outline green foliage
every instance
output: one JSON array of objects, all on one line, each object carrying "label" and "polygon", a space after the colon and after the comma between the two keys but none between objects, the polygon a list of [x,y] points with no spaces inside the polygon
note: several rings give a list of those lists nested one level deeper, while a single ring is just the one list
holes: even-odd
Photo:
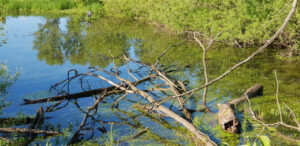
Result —
[{"label": "green foliage", "polygon": [[114,140],[117,135],[117,131],[115,130],[113,130],[113,125],[112,123],[110,130],[107,135],[108,137],[104,144],[106,146],[114,146]]},{"label": "green foliage", "polygon": [[10,144],[6,141],[0,139],[0,145],[8,145]]},{"label": "green foliage", "polygon": [[4,26],[6,19],[6,17],[2,16],[0,12],[0,48],[4,43],[5,45],[6,41],[4,31]]},{"label": "green foliage", "polygon": [[[104,8],[107,15],[115,17],[121,17],[139,19],[144,19],[146,20],[164,24],[169,28],[180,32],[186,30],[198,31],[203,33],[208,36],[214,36],[221,31],[223,32],[219,39],[233,42],[235,40],[248,43],[248,44],[259,43],[270,37],[282,22],[290,7],[285,8],[282,13],[277,14],[290,0],[268,0],[264,1],[260,0],[249,1],[231,0],[165,0],[164,1],[158,0],[104,0]],[[290,41],[299,38],[299,19],[295,19],[300,17],[299,12],[297,12],[283,38]]]},{"label": "green foliage", "polygon": [[102,12],[101,11],[102,7],[102,3],[101,3],[97,0],[0,0],[0,5],[1,9],[0,12],[4,13],[13,14],[35,13],[46,13],[44,12],[50,13],[48,12],[55,13],[86,13],[86,11],[90,9],[94,11],[94,13]]},{"label": "green foliage", "polygon": [[0,113],[3,109],[3,108],[7,106],[9,104],[5,102],[5,97],[7,93],[7,89],[11,86],[13,82],[16,78],[18,74],[12,75],[10,73],[7,66],[3,64],[0,63]]},{"label": "green foliage", "polygon": [[[0,0],[1,12],[9,14],[32,13],[86,13],[89,9],[94,13],[102,14],[104,13],[108,16],[119,18],[141,19],[150,22],[162,24],[171,30],[179,32],[189,30],[198,31],[208,36],[213,36],[222,31],[222,33],[219,39],[227,41],[231,43],[238,42],[242,44],[254,44],[261,43],[272,35],[279,27],[287,13],[290,7],[286,7],[283,11],[281,11],[290,0],[268,0],[264,1],[258,0],[250,1],[228,0],[219,1],[215,0],[134,0],[59,0]],[[298,49],[300,45],[299,41],[300,25],[300,15],[297,10],[296,13],[285,32],[277,41],[281,44]]]},{"label": "green foliage", "polygon": [[263,146],[270,146],[270,140],[267,136],[263,135],[259,136],[259,138]]}]

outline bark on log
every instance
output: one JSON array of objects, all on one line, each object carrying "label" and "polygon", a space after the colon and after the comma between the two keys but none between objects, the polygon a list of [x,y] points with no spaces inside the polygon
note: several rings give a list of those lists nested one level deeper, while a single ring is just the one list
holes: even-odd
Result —
[{"label": "bark on log", "polygon": [[234,113],[234,108],[229,104],[218,104],[218,110],[219,108],[218,117],[218,121],[222,128],[223,129],[231,133],[238,133],[239,129],[239,123]]},{"label": "bark on log", "polygon": [[[65,99],[68,100],[81,98],[85,97],[89,97],[93,95],[101,93],[105,91],[107,91],[106,95],[108,95],[122,93],[125,91],[121,90],[115,90],[116,88],[115,86],[112,86],[108,87],[102,88],[86,91],[77,93],[66,95],[57,96],[46,98],[32,100],[28,99],[23,99],[24,101],[25,102],[21,105],[33,104],[46,102],[55,101],[60,101]],[[148,80],[150,79],[150,77],[134,82],[133,83],[133,84],[137,84]],[[126,88],[129,85],[125,85]]]},{"label": "bark on log", "polygon": [[259,84],[257,84],[247,90],[246,91],[241,97],[233,100],[227,103],[223,104],[218,104],[218,110],[219,108],[218,117],[218,121],[222,128],[223,129],[228,132],[233,133],[238,133],[240,130],[240,125],[235,115],[234,110],[234,106],[235,106],[244,102],[247,101],[247,95],[249,99],[255,97],[264,95],[263,94],[263,86]]},{"label": "bark on log", "polygon": [[263,94],[263,85],[262,85],[259,84],[255,85],[247,90],[246,91],[241,97],[233,100],[227,103],[230,104],[235,105],[235,106],[246,101],[247,101],[247,99],[246,95],[247,95],[249,99],[255,97],[264,95]]}]

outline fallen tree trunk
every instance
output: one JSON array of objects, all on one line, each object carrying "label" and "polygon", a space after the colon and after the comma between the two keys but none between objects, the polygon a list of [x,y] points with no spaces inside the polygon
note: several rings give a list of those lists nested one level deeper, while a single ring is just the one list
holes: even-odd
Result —
[{"label": "fallen tree trunk", "polygon": [[[32,100],[28,99],[23,99],[24,101],[25,102],[21,105],[33,104],[46,102],[55,101],[68,100],[81,98],[85,97],[89,97],[93,95],[101,93],[105,91],[107,92],[106,95],[108,95],[122,93],[125,91],[121,90],[116,90],[116,88],[115,86],[112,86],[108,87],[102,88],[86,91],[77,93],[66,95],[57,96],[46,98]],[[137,84],[148,80],[151,78],[149,77],[150,78],[145,78],[141,80],[134,82],[133,83],[133,84]],[[125,87],[128,87],[128,85],[125,85]]]},{"label": "fallen tree trunk", "polygon": [[240,129],[240,125],[234,113],[234,106],[235,106],[244,102],[247,101],[247,95],[249,99],[255,97],[264,95],[263,94],[263,86],[258,84],[250,88],[239,98],[233,100],[227,103],[223,104],[218,104],[218,110],[219,108],[218,117],[218,121],[222,128],[223,129],[231,133],[238,133]]},{"label": "fallen tree trunk", "polygon": [[233,100],[227,103],[230,104],[235,105],[235,106],[244,102],[248,100],[247,99],[246,95],[247,95],[249,99],[255,97],[264,95],[263,94],[263,85],[262,85],[259,84],[255,85],[252,87],[246,90],[246,92],[239,98]]},{"label": "fallen tree trunk", "polygon": [[171,118],[182,124],[184,126],[191,132],[200,140],[202,141],[204,145],[210,146],[217,145],[217,144],[210,139],[207,135],[203,133],[199,130],[191,123],[184,118],[180,116],[171,110],[162,105],[156,104],[155,103],[156,100],[146,92],[143,91],[138,89],[138,88],[129,81],[122,78],[118,76],[116,76],[118,79],[126,83],[130,86],[132,90],[146,99],[151,103],[154,103],[154,110],[161,112],[162,112]]}]

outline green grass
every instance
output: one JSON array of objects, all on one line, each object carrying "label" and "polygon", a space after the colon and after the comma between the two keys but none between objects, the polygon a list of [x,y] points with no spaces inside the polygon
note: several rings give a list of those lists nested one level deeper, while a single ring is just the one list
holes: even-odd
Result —
[{"label": "green grass", "polygon": [[91,10],[95,13],[97,13],[101,12],[102,6],[102,5],[99,1],[95,0],[44,0],[0,0],[0,5],[1,9],[0,12],[1,12],[5,14],[33,14],[54,13],[85,13],[89,10]]}]

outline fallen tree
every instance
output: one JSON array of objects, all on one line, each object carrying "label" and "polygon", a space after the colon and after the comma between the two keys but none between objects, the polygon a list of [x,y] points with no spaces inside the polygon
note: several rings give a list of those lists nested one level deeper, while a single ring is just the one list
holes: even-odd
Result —
[{"label": "fallen tree", "polygon": [[[30,100],[32,99],[23,99],[24,101],[23,105],[32,104],[47,102],[55,101],[68,100],[81,98],[86,97],[90,97],[92,96],[100,93],[100,94],[105,91],[107,92],[106,95],[117,94],[119,94],[123,92],[122,90],[119,90],[114,87],[115,86],[109,86],[111,87],[106,87],[92,90],[80,92],[78,93],[63,95],[46,98],[36,99]],[[132,84],[135,84],[143,82],[149,80],[149,78],[145,78],[143,79],[135,82]],[[125,88],[129,85],[124,85],[124,89]],[[120,84],[119,86],[121,86]]]},{"label": "fallen tree", "polygon": [[[248,57],[230,68],[222,74],[213,80],[209,80],[206,71],[205,72],[205,84],[201,86],[188,91],[186,90],[184,86],[177,86],[176,83],[180,83],[180,81],[173,81],[162,71],[157,67],[159,59],[166,53],[169,48],[164,51],[159,57],[155,65],[147,65],[151,70],[148,76],[142,78],[142,80],[148,79],[154,82],[159,83],[163,82],[165,88],[154,90],[159,92],[164,91],[172,94],[168,97],[160,97],[149,89],[141,89],[138,83],[133,82],[128,79],[123,77],[116,66],[113,67],[110,72],[95,69],[95,72],[90,72],[83,74],[95,77],[113,86],[104,88],[67,95],[53,97],[33,100],[24,99],[25,104],[29,104],[53,101],[58,101],[74,99],[93,95],[105,92],[105,96],[102,96],[95,99],[93,106],[89,107],[86,111],[79,108],[85,115],[80,126],[70,140],[69,144],[76,142],[81,130],[86,130],[86,128],[88,117],[92,120],[101,123],[103,126],[103,121],[95,119],[93,115],[97,115],[97,107],[107,96],[109,92],[117,93],[122,93],[121,97],[116,100],[112,105],[121,101],[124,100],[135,102],[125,98],[128,95],[135,95],[137,102],[142,98],[147,101],[149,105],[147,107],[148,113],[155,112],[159,113],[165,117],[169,117],[181,124],[188,130],[195,135],[196,138],[201,141],[203,145],[217,145],[208,135],[202,132],[190,121],[187,119],[191,119],[191,115],[184,104],[194,92],[202,89],[206,89],[203,96],[204,106],[206,105],[205,101],[206,97],[207,87],[215,83],[228,75],[237,68],[249,61],[266,49],[282,32],[286,27],[296,9],[297,0],[295,0],[291,9],[283,24],[274,35],[259,48]],[[223,128],[231,132],[235,132],[238,131],[238,122],[236,119],[232,105],[237,105],[245,101],[250,97],[254,97],[262,94],[263,90],[262,85],[258,85],[248,90],[247,90],[245,95],[238,99],[232,101],[226,104],[219,105],[219,121]],[[180,107],[183,113],[177,113],[170,108],[169,109],[165,103],[171,100],[176,101],[172,99],[177,99],[178,110]],[[129,67],[127,77],[137,79],[130,71]],[[203,63],[205,64],[205,54],[208,47],[203,47],[204,52],[203,59]],[[107,78],[103,74],[113,77],[118,82]],[[134,126],[129,122],[125,118],[124,123]],[[125,57],[124,61],[141,62],[137,61],[132,61]],[[96,73],[96,71],[103,71],[100,73]],[[204,71],[208,67],[204,66]],[[95,112],[91,114],[92,110]],[[143,115],[136,115],[137,117]],[[116,83],[121,82],[122,84]]]}]

